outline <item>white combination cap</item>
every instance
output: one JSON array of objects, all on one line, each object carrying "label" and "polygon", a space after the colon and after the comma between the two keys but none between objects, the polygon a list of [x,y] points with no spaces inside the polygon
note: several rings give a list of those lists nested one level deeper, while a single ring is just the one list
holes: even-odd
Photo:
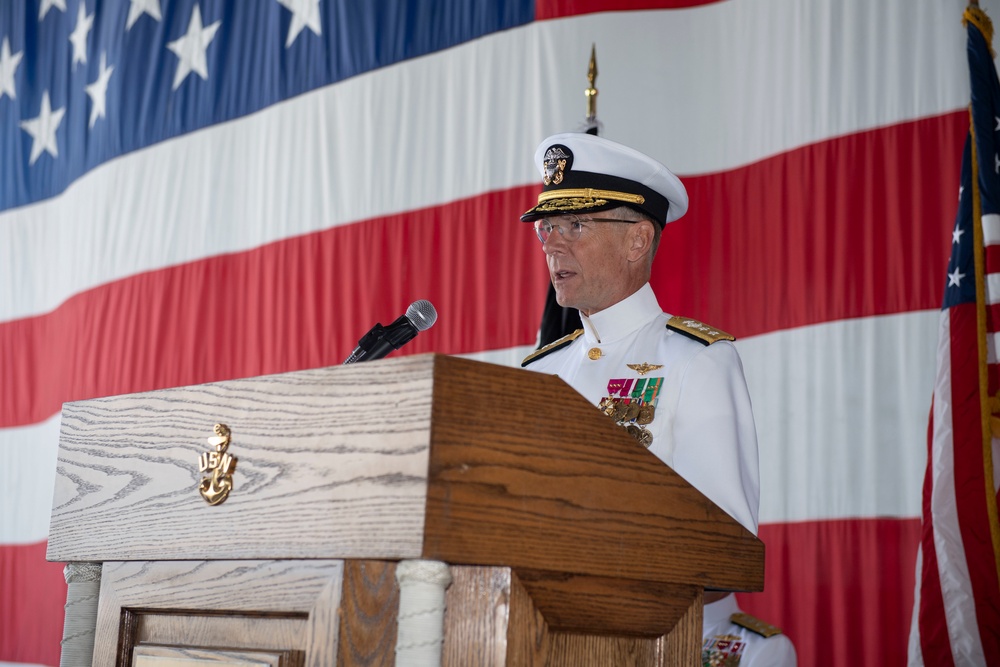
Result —
[{"label": "white combination cap", "polygon": [[638,151],[606,139],[585,133],[560,133],[547,138],[536,149],[534,160],[543,178],[543,190],[538,199],[538,204],[520,217],[525,222],[556,215],[596,212],[626,205],[648,215],[662,226],[683,216],[688,207],[687,193],[680,179],[661,163]]}]

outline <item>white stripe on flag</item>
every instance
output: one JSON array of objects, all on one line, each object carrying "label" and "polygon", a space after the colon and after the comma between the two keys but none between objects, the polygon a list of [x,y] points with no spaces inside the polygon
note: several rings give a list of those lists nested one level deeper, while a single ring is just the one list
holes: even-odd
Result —
[{"label": "white stripe on flag", "polygon": [[986,302],[991,305],[1000,303],[1000,273],[993,273],[986,276]]},{"label": "white stripe on flag", "polygon": [[933,386],[937,309],[895,315],[845,320],[737,340],[753,404],[759,442],[760,468],[760,523],[769,523],[859,517],[919,517],[925,457],[914,453],[912,442],[926,441],[926,419],[931,401],[926,388]]},{"label": "white stripe on flag", "polygon": [[[5,508],[0,513],[0,544],[33,543],[47,538],[52,504],[57,457],[60,415],[56,415],[43,422],[30,426],[10,428],[0,428],[0,450],[3,462],[0,466],[0,508]],[[7,511],[15,507],[18,511]]]},{"label": "white stripe on flag", "polygon": [[1000,244],[1000,214],[987,214],[982,216],[982,224],[984,239],[984,246]]},{"label": "white stripe on flag", "polygon": [[987,349],[987,364],[996,364],[997,362],[998,337],[1000,337],[1000,332],[995,332],[993,333],[988,333],[986,337]]},{"label": "white stripe on flag", "polygon": [[941,312],[940,319],[937,371],[933,407],[933,436],[930,454],[932,475],[931,513],[934,530],[934,544],[946,622],[953,655],[969,658],[968,664],[985,665],[985,657],[978,632],[973,592],[960,527],[956,497],[954,461],[953,421],[951,386],[951,353],[950,312]]},{"label": "white stripe on flag", "polygon": [[[920,641],[920,624],[921,586],[917,584],[915,587],[907,654],[908,658],[907,667],[924,667],[922,652]],[[917,548],[915,571],[915,580],[919,582],[922,575],[923,561],[923,550],[922,545]]]}]

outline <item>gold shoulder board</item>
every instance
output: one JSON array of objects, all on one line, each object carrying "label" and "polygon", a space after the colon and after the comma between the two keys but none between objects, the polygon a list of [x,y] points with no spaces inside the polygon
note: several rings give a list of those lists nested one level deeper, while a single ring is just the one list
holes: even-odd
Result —
[{"label": "gold shoulder board", "polygon": [[585,332],[583,329],[578,329],[573,332],[533,352],[523,359],[520,365],[524,367],[548,354],[568,345]]},{"label": "gold shoulder board", "polygon": [[735,624],[752,631],[766,638],[782,633],[781,629],[745,613],[735,613],[730,616],[730,621]]},{"label": "gold shoulder board", "polygon": [[673,316],[667,323],[667,328],[705,344],[710,344],[721,340],[734,341],[735,337],[725,332],[693,319],[679,316]]}]

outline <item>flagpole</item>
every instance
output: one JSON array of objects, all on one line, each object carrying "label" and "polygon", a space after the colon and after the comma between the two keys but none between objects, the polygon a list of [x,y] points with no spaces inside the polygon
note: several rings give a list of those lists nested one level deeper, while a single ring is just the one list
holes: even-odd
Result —
[{"label": "flagpole", "polygon": [[588,67],[588,75],[587,75],[589,87],[584,91],[587,99],[587,114],[586,119],[588,123],[596,123],[596,119],[597,113],[596,106],[598,91],[595,86],[596,80],[598,73],[596,57],[596,42],[592,46],[592,51]]},{"label": "flagpole", "polygon": [[[970,105],[971,164],[972,172],[973,244],[976,290],[977,334],[979,382],[981,405],[981,422],[985,487],[995,566],[1000,579],[1000,521],[997,509],[997,495],[994,487],[992,442],[994,435],[994,428],[1000,426],[995,413],[1000,412],[1000,398],[989,395],[987,340],[987,317],[984,240],[979,182],[979,168],[975,126],[972,109]],[[992,23],[987,15],[979,8],[978,0],[971,0],[963,18],[974,24],[981,33],[992,51]]]}]

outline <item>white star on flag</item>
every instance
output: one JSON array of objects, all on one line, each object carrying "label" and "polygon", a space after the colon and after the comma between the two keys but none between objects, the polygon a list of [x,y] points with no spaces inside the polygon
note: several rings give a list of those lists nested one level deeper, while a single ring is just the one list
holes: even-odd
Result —
[{"label": "white star on flag", "polygon": [[175,91],[192,70],[205,80],[208,80],[206,49],[213,39],[222,21],[217,21],[207,27],[203,27],[199,5],[195,5],[186,35],[168,44],[168,48],[178,56],[179,60],[172,88]]},{"label": "white star on flag", "polygon": [[960,237],[965,233],[965,229],[957,228],[953,232],[953,244],[957,244],[960,243]]},{"label": "white star on flag", "polygon": [[94,15],[86,16],[86,10],[85,3],[81,2],[78,12],[77,23],[69,39],[73,46],[73,53],[72,64],[75,69],[77,63],[87,63],[87,39],[94,20]]},{"label": "white star on flag", "polygon": [[131,2],[125,30],[129,30],[134,24],[144,13],[149,15],[157,21],[161,21],[162,19],[159,0],[130,0]]},{"label": "white star on flag", "polygon": [[6,93],[12,99],[16,99],[16,93],[14,79],[16,70],[20,63],[23,56],[23,51],[13,54],[11,53],[9,39],[5,37],[0,48],[0,100]]},{"label": "white star on flag", "polygon": [[43,93],[39,117],[20,122],[21,127],[33,137],[33,142],[29,162],[32,166],[44,150],[54,157],[58,157],[58,149],[55,134],[65,112],[65,108],[52,111],[50,104],[49,94],[47,90]]},{"label": "white star on flag", "polygon": [[91,112],[88,126],[92,129],[97,119],[105,117],[106,103],[106,95],[108,82],[115,67],[106,67],[106,52],[102,52],[100,60],[100,69],[98,77],[95,81],[85,87],[86,94],[91,98],[92,104]]},{"label": "white star on flag", "polygon": [[44,19],[50,8],[54,7],[64,12],[66,11],[65,0],[41,0],[39,16],[39,21]]},{"label": "white star on flag", "polygon": [[961,281],[966,275],[960,272],[958,268],[952,273],[947,274],[949,279],[948,287],[955,286],[957,287],[960,286]]},{"label": "white star on flag", "polygon": [[319,4],[320,0],[276,0],[283,6],[293,13],[286,41],[286,48],[290,47],[304,27],[308,27],[317,35],[321,35]]}]

